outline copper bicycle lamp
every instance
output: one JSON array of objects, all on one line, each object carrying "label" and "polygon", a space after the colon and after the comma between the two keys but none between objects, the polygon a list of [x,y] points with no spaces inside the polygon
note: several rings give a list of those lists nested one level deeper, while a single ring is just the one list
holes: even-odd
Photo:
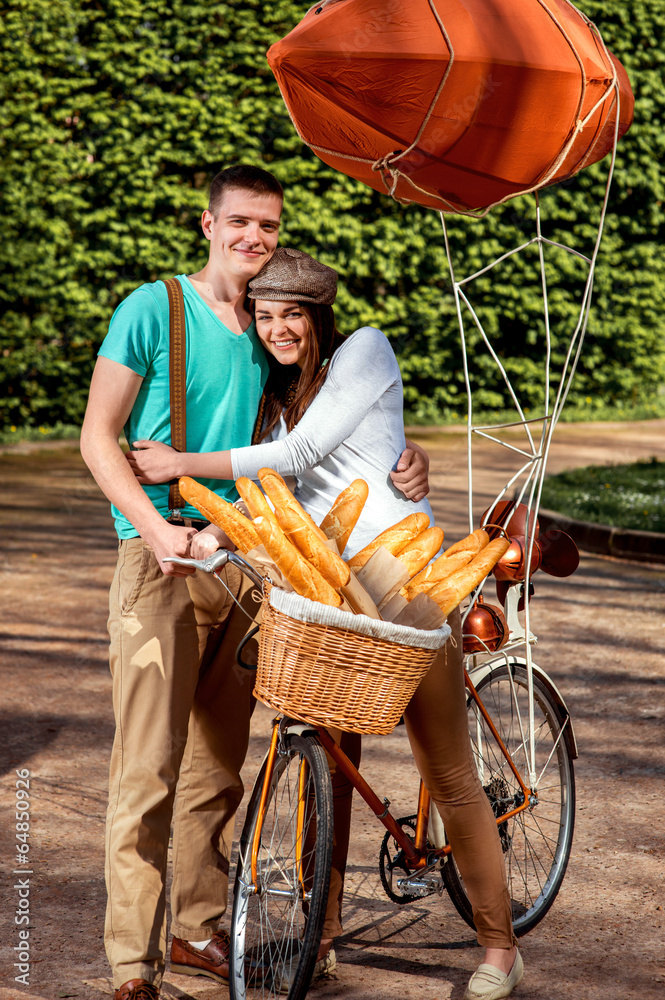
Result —
[{"label": "copper bicycle lamp", "polygon": [[[489,529],[495,527],[503,527],[508,536],[526,536],[528,520],[529,534],[538,539],[540,531],[538,518],[533,515],[526,504],[518,503],[514,500],[501,500],[485,510],[480,519],[480,526]],[[489,531],[490,536],[493,537],[493,532]]]},{"label": "copper bicycle lamp", "polygon": [[468,614],[464,623],[463,642],[463,649],[464,653],[495,651],[501,648],[509,638],[509,631],[506,619],[501,609],[494,605],[486,603],[480,594]]},{"label": "copper bicycle lamp", "polygon": [[[495,566],[493,572],[498,581],[519,581],[525,579],[528,549],[525,537],[520,535],[513,535],[510,540],[510,546]],[[530,575],[534,574],[540,567],[542,560],[542,551],[538,542],[534,540],[532,544],[530,567]]]}]

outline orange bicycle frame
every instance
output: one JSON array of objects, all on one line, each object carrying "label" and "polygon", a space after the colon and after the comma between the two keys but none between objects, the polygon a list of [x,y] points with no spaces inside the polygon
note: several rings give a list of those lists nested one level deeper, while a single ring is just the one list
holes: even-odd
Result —
[{"label": "orange bicycle frame", "polygon": [[[403,851],[404,859],[413,871],[427,867],[432,857],[437,858],[451,853],[450,844],[427,853],[427,840],[430,806],[430,795],[421,780],[419,792],[415,835],[413,839],[406,835],[389,811],[389,801],[380,799],[343,751],[324,728],[314,727],[321,745],[335,761],[340,769]],[[523,795],[523,802],[495,819],[498,826],[530,806],[530,792],[469,677],[465,669],[465,683],[471,697],[475,703],[518,783]],[[259,805],[259,815],[252,844],[251,861],[252,880],[256,885],[258,854],[261,832],[265,817],[269,790],[278,749],[280,730],[280,721],[276,721],[273,729]],[[296,843],[298,874],[299,881],[304,890],[304,875],[302,861],[303,839],[304,834],[306,765],[303,760],[299,774]]]}]

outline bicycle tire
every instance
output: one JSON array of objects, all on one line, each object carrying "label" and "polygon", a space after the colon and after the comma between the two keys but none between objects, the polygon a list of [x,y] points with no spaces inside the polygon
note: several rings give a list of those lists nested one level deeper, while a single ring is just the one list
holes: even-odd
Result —
[{"label": "bicycle tire", "polygon": [[[537,802],[499,826],[512,908],[513,929],[516,936],[525,935],[539,923],[550,909],[562,884],[571,851],[575,816],[575,784],[572,755],[562,730],[567,719],[545,684],[535,674],[533,679],[536,746]],[[493,667],[476,688],[500,735],[524,779],[528,781],[525,752],[529,739],[527,671],[524,664],[504,662]],[[484,788],[497,818],[510,809],[520,793],[519,785],[473,700],[468,695],[469,725],[474,755]],[[473,928],[473,911],[452,854],[443,866],[443,881],[458,914]]]},{"label": "bicycle tire", "polygon": [[[330,774],[325,754],[314,735],[287,734],[275,762],[270,792],[260,836],[257,864],[257,887],[252,885],[251,852],[255,828],[259,818],[260,799],[267,757],[254,785],[240,842],[232,911],[229,989],[231,1000],[268,1000],[273,997],[301,1000],[308,990],[320,942],[329,888],[333,835],[332,790]],[[306,768],[305,818],[303,823],[305,848],[302,854],[303,880],[299,876],[296,846],[297,840],[298,779],[301,766]]]}]

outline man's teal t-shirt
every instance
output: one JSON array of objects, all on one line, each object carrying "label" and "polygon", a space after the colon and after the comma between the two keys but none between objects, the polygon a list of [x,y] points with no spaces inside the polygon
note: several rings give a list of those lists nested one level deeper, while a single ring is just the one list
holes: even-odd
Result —
[{"label": "man's teal t-shirt", "polygon": [[[239,336],[226,327],[203,300],[185,275],[178,275],[184,294],[186,322],[186,431],[188,451],[203,452],[225,450],[250,444],[261,396],[268,372],[268,361],[253,324]],[[159,281],[136,289],[116,309],[98,354],[128,367],[144,378],[124,431],[130,446],[140,438],[170,443],[169,356],[169,313],[166,286]],[[168,514],[168,484],[143,487],[156,508],[165,518]],[[238,498],[232,480],[199,480],[221,496],[232,501]],[[138,533],[125,516],[112,506],[117,534],[121,538],[135,537]],[[184,517],[202,517],[197,510],[188,506],[181,511]]]}]

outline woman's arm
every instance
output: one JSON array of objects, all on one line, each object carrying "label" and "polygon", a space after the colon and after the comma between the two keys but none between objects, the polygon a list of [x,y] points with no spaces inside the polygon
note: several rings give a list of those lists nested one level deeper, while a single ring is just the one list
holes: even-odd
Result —
[{"label": "woman's arm", "polygon": [[181,476],[190,476],[195,478],[222,479],[228,480],[234,478],[229,451],[201,453],[178,452],[170,446],[160,442],[145,440],[140,440],[133,443],[133,449],[127,453],[127,460],[139,483],[148,485],[164,483]]},{"label": "woman's arm", "polygon": [[[127,453],[126,458],[139,483],[147,485],[164,483],[184,475],[196,478],[219,479],[234,479],[230,451],[203,453],[180,453],[165,443],[141,440],[134,443],[134,450]],[[409,499],[417,502],[429,494],[429,457],[426,451],[414,442],[407,440],[407,447],[400,457],[395,472],[389,472],[393,485]],[[283,474],[291,475],[290,469]]]},{"label": "woman's arm", "polygon": [[[180,453],[160,442],[136,441],[127,458],[140,483],[149,484],[165,482],[183,475],[201,478],[234,479],[244,475],[254,479],[261,467],[269,467],[284,475],[298,475],[319,462],[348,438],[382,394],[399,379],[399,370],[391,347],[381,331],[366,329],[355,343],[348,342],[321,390],[295,429],[284,439],[239,449],[208,453]],[[429,492],[428,474],[429,460],[426,452],[413,442],[407,442],[407,448],[401,455],[395,472],[390,473],[394,486],[408,498],[418,502]]]},{"label": "woman's arm", "polygon": [[[140,482],[146,484],[162,483],[183,475],[205,478],[234,479],[245,475],[255,480],[259,468],[269,467],[284,475],[297,475],[316,464],[349,437],[382,393],[399,378],[399,372],[393,352],[383,334],[372,330],[373,336],[342,346],[339,360],[335,357],[334,369],[297,426],[287,437],[280,440],[228,451],[205,453],[180,453],[160,442],[143,440],[135,442],[126,459]],[[243,462],[240,469],[232,459],[239,456]]]}]

